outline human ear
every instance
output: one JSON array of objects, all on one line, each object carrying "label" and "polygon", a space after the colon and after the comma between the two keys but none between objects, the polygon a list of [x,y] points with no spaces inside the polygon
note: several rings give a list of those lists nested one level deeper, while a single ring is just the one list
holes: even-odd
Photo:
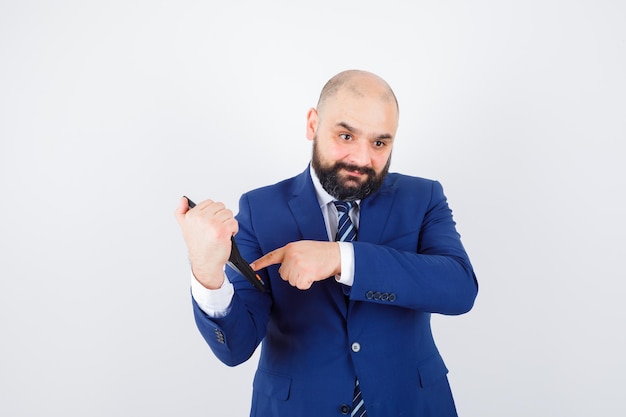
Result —
[{"label": "human ear", "polygon": [[311,108],[307,113],[306,134],[307,140],[314,140],[316,134],[318,123],[318,113],[315,108]]}]

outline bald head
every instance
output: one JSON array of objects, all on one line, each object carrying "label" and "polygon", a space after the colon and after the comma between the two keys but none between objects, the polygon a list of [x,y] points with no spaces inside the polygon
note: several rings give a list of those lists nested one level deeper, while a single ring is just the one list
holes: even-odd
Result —
[{"label": "bald head", "polygon": [[384,101],[394,103],[397,111],[399,111],[397,100],[393,91],[386,81],[374,74],[366,71],[358,70],[348,70],[339,73],[330,79],[325,85],[322,90],[318,101],[317,108],[318,112],[323,112],[324,106],[333,98],[340,94],[346,94],[351,95],[357,98],[363,98],[369,96],[377,97]]},{"label": "bald head", "polygon": [[313,142],[313,155],[311,164],[324,189],[335,198],[341,200],[360,200],[378,190],[387,175],[398,124],[398,106],[394,93],[386,82],[376,75],[365,71],[350,70],[342,72],[330,79],[323,88],[316,108],[311,108],[307,114],[306,137]]}]

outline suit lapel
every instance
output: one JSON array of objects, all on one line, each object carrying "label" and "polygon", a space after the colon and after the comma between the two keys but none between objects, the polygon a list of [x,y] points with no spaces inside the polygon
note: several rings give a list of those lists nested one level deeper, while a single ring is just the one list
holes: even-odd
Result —
[{"label": "suit lapel", "polygon": [[327,241],[328,238],[323,216],[317,199],[308,168],[307,170],[298,177],[294,189],[293,197],[288,203],[295,222],[298,226],[302,239],[307,240]]},{"label": "suit lapel", "polygon": [[358,234],[358,241],[374,243],[379,243],[382,241],[384,232],[388,222],[396,192],[396,188],[388,176],[380,190],[374,194],[364,199],[361,204]]}]

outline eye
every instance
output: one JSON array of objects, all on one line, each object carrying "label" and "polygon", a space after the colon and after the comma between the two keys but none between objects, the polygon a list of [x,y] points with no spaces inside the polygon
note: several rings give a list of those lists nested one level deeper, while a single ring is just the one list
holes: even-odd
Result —
[{"label": "eye", "polygon": [[385,146],[386,144],[386,142],[379,140],[377,140],[373,142],[373,145],[378,148],[381,148]]},{"label": "eye", "polygon": [[342,139],[347,141],[352,139],[352,135],[348,134],[341,134],[338,136]]}]

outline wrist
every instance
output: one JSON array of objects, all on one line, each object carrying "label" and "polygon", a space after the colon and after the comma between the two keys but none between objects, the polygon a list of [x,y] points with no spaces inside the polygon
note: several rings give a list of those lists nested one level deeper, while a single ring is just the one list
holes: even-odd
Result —
[{"label": "wrist", "polygon": [[225,279],[224,272],[224,268],[208,268],[194,267],[192,263],[191,269],[194,277],[203,287],[213,290],[218,289],[223,285]]}]

